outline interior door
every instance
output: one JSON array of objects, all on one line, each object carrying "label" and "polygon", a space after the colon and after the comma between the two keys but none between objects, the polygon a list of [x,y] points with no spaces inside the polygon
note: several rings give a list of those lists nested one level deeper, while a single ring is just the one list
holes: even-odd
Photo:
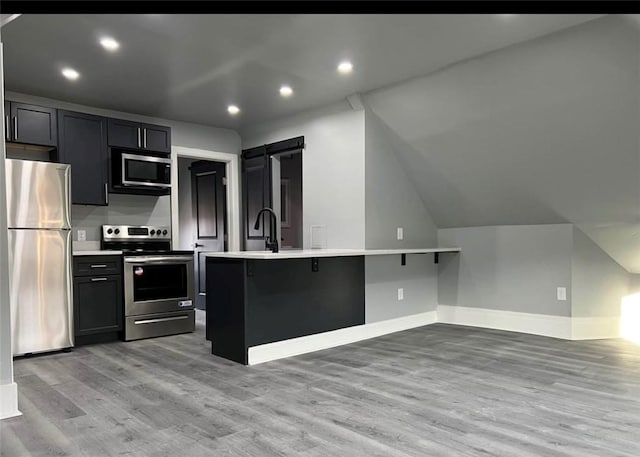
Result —
[{"label": "interior door", "polygon": [[206,274],[205,270],[206,260],[204,253],[214,251],[218,252],[226,250],[226,189],[225,164],[211,161],[197,161],[190,166],[191,176],[192,210],[194,225],[194,243],[193,248],[195,253],[194,274],[196,293],[196,308],[205,310],[206,300]]},{"label": "interior door", "polygon": [[270,220],[268,213],[263,213],[260,225],[257,231],[254,227],[258,212],[265,207],[271,207],[272,192],[271,190],[272,182],[270,161],[269,156],[265,155],[247,159],[243,159],[243,186],[244,210],[243,219],[245,230],[245,250],[265,250],[265,238],[270,235]]}]

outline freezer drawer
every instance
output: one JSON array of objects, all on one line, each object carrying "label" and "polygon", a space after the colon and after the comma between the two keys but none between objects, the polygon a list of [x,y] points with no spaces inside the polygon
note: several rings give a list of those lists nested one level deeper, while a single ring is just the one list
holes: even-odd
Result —
[{"label": "freezer drawer", "polygon": [[13,354],[17,355],[55,350],[73,346],[73,317],[71,271],[71,232],[67,230],[23,230],[9,229],[9,260],[10,294],[13,347]]},{"label": "freezer drawer", "polygon": [[195,310],[175,313],[160,313],[126,317],[125,320],[125,340],[128,341],[146,338],[191,332],[195,331]]}]

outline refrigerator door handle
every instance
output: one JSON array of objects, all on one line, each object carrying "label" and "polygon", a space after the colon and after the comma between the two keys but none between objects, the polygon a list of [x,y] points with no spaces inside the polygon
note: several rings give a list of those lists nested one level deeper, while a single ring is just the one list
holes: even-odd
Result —
[{"label": "refrigerator door handle", "polygon": [[72,348],[75,346],[74,336],[74,308],[73,304],[74,300],[73,274],[72,263],[73,256],[72,255],[72,231],[68,230],[66,233],[67,239],[66,243],[67,247],[67,253],[65,261],[65,266],[67,274],[67,284],[68,302],[67,306],[68,330],[68,340]]},{"label": "refrigerator door handle", "polygon": [[65,219],[65,227],[70,229],[72,225],[71,220],[71,168],[66,166],[64,175],[65,183],[65,193],[66,193],[64,202],[65,208],[65,213],[64,215]]}]

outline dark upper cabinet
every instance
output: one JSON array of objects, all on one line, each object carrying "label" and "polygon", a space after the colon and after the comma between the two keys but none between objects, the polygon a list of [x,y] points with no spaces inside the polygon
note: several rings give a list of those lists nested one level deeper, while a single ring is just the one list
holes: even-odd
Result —
[{"label": "dark upper cabinet", "polygon": [[171,153],[171,129],[168,127],[146,124],[142,124],[142,141],[143,149],[154,151]]},{"label": "dark upper cabinet", "polygon": [[141,147],[141,129],[139,123],[129,121],[109,118],[108,121],[108,145],[114,147],[119,147],[133,149],[137,149]]},{"label": "dark upper cabinet", "polygon": [[109,146],[131,149],[136,149],[167,153],[171,153],[171,133],[169,127],[145,124],[125,120],[113,119],[109,119],[108,126],[108,142]]},{"label": "dark upper cabinet", "polygon": [[5,104],[5,115],[9,115],[9,118],[5,120],[5,126],[9,127],[5,140],[16,143],[21,143],[55,147],[57,144],[57,126],[56,109],[14,102],[9,102]]},{"label": "dark upper cabinet", "polygon": [[72,203],[88,205],[108,205],[108,200],[107,123],[107,118],[81,113],[59,110],[58,112],[59,162],[71,164]]}]

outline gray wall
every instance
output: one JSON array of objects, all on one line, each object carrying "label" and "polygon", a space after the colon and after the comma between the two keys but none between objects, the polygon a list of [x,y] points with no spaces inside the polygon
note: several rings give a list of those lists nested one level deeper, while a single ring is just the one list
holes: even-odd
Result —
[{"label": "gray wall", "polygon": [[[398,154],[403,145],[395,133],[372,112],[365,109],[365,244],[367,249],[435,247],[437,243],[437,230],[420,197],[413,182],[398,159]],[[365,268],[366,322],[368,323],[436,310],[437,304],[437,271],[432,255],[407,255],[407,265],[401,267],[399,255],[388,256],[369,256],[365,258]],[[397,227],[403,227],[404,240],[397,240]],[[404,297],[402,301],[397,300],[398,287],[403,289]]]},{"label": "gray wall", "polygon": [[637,210],[640,204],[640,164],[638,130],[640,123],[640,35],[637,22],[626,16],[609,16],[458,63],[428,75],[365,94],[365,99],[371,108],[409,146],[398,151],[438,227],[485,226],[491,225],[569,223],[577,225],[628,269],[640,272],[640,237],[634,236],[638,229]]},{"label": "gray wall", "polygon": [[248,148],[299,136],[305,136],[306,147],[303,153],[303,248],[310,248],[310,225],[325,225],[327,229],[327,248],[363,248],[365,244],[365,193],[364,112],[351,110],[346,102],[290,117],[247,128],[242,131],[242,148]]},{"label": "gray wall", "polygon": [[[571,316],[571,276],[573,227],[569,224],[549,225],[471,227],[439,229],[438,234],[439,246],[459,246],[462,251],[458,255],[445,254],[440,257],[438,284],[438,304],[561,316]],[[567,301],[557,301],[556,287],[567,287]]]},{"label": "gray wall", "polygon": [[[428,246],[435,246],[437,239],[437,229],[420,196],[412,179],[406,172],[398,157],[403,147],[396,134],[374,113],[367,109],[365,113],[365,209],[366,225],[365,232],[367,249],[386,248],[418,248]],[[403,240],[397,240],[397,227],[403,227]]]},{"label": "gray wall", "polygon": [[[11,330],[9,285],[8,268],[8,239],[6,197],[5,162],[5,156],[4,139],[1,143],[0,160],[0,386],[13,383],[12,345]],[[1,52],[0,55],[0,98],[2,102],[0,109],[4,117],[3,74]],[[3,122],[2,133],[5,139]],[[4,410],[0,404],[0,411]],[[0,53],[2,48],[0,43]]]},{"label": "gray wall", "polygon": [[152,225],[171,226],[170,197],[166,196],[157,197],[153,196],[114,194],[109,194],[109,206],[94,206],[72,205],[72,214],[73,238],[77,242],[77,230],[86,230],[86,240],[95,242],[100,240],[100,228],[103,224],[126,225]]},{"label": "gray wall", "polygon": [[609,317],[620,316],[622,298],[630,293],[631,275],[610,257],[597,245],[579,229],[574,228],[573,235],[572,276],[572,317],[594,317],[598,316]]},{"label": "gray wall", "polygon": [[640,274],[629,274],[629,294],[631,294],[640,293]]},{"label": "gray wall", "polygon": [[[407,255],[407,261],[405,266],[401,266],[401,260],[400,255],[386,255],[382,256],[365,256],[365,322],[369,323],[437,310],[438,286],[437,265],[433,264],[433,255]],[[397,295],[398,288],[403,288],[405,298],[398,302]]]}]

